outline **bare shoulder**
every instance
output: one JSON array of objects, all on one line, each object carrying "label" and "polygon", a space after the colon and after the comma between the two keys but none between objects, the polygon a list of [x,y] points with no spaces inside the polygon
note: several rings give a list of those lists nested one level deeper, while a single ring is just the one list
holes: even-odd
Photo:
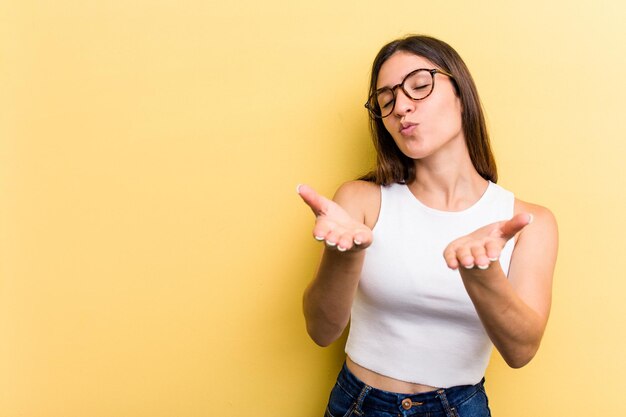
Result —
[{"label": "bare shoulder", "polygon": [[547,227],[556,231],[557,225],[556,219],[552,212],[548,208],[535,204],[524,201],[516,198],[515,201],[514,214],[523,213],[529,213],[533,215],[533,224],[535,224]]},{"label": "bare shoulder", "polygon": [[360,180],[354,180],[343,183],[338,189],[335,195],[335,197],[346,195],[355,198],[373,198],[371,197],[380,198],[380,186],[372,182]]},{"label": "bare shoulder", "polygon": [[528,213],[533,215],[533,221],[522,230],[517,238],[516,248],[520,249],[524,247],[524,252],[534,253],[536,255],[542,253],[554,262],[556,259],[556,254],[558,246],[558,230],[556,218],[548,208],[517,199],[516,198],[514,210],[515,214],[522,213]]},{"label": "bare shoulder", "polygon": [[354,218],[364,222],[368,227],[372,228],[376,222],[380,210],[381,200],[381,195],[380,186],[371,182],[359,180],[355,180],[344,183],[340,186],[332,199],[336,202],[352,215]]}]

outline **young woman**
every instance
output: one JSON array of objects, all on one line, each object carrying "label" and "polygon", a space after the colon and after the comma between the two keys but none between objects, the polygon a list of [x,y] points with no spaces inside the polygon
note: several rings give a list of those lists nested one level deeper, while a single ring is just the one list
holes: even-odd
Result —
[{"label": "young woman", "polygon": [[316,215],[313,237],[326,244],[319,271],[304,293],[304,310],[308,333],[316,343],[324,347],[336,340],[350,323],[345,362],[329,400],[326,416],[490,416],[483,378],[493,344],[512,368],[525,366],[537,352],[549,315],[553,272],[557,249],[557,226],[550,210],[518,199],[497,184],[496,168],[476,88],[469,71],[459,56],[448,44],[427,36],[411,36],[386,44],[376,57],[372,70],[368,108],[377,156],[376,169],[361,180],[348,182],[341,186],[331,201],[304,184],[298,187],[299,194]]}]

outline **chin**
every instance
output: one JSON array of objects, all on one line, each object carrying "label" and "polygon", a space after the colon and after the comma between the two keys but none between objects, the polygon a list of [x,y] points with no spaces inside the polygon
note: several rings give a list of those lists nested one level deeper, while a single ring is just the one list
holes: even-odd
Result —
[{"label": "chin", "polygon": [[403,152],[404,155],[412,160],[420,160],[426,158],[430,155],[429,153],[419,152]]},{"label": "chin", "polygon": [[425,158],[432,154],[432,149],[426,149],[423,147],[402,147],[399,148],[404,155],[411,159],[416,160]]}]

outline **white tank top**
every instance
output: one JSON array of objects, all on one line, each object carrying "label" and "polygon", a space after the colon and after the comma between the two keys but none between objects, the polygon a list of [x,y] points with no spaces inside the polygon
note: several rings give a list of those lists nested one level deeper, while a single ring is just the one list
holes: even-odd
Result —
[{"label": "white tank top", "polygon": [[[458,271],[449,270],[443,258],[443,251],[450,242],[487,224],[512,218],[514,208],[514,194],[491,182],[485,193],[474,205],[460,212],[447,212],[430,208],[418,201],[404,183],[381,187],[381,206],[378,220],[373,231],[373,244],[367,249],[362,274],[352,308],[351,325],[345,352],[354,362],[377,373],[400,380],[443,388],[478,383],[484,375],[492,349],[492,344],[465,289]],[[500,257],[501,268],[507,273],[514,244],[512,238],[505,247]]]}]

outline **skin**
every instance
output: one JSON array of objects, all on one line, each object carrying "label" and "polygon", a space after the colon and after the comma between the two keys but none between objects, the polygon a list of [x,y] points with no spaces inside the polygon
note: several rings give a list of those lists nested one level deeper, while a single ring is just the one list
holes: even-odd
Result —
[{"label": "skin", "polygon": [[[509,366],[519,368],[528,363],[538,350],[550,312],[552,280],[558,244],[556,220],[548,209],[516,199],[513,217],[509,220],[487,225],[450,243],[443,253],[442,262],[457,271],[491,340]],[[325,242],[325,248],[317,274],[305,291],[303,304],[308,333],[318,345],[327,346],[338,338],[349,323],[351,306],[357,289],[366,249],[372,242],[372,233],[380,208],[380,189],[378,185],[362,181],[353,181],[342,184],[331,201],[304,184],[297,191],[316,216],[313,234],[316,239]],[[384,119],[384,123],[400,150],[415,161],[417,180],[407,185],[415,197],[428,206],[439,210],[458,211],[468,208],[480,199],[489,184],[475,170],[470,159],[461,125],[462,106],[449,77],[437,73],[433,93],[422,101],[413,101],[398,88],[396,101],[392,114]],[[377,87],[393,86],[401,82],[405,75],[417,68],[437,68],[424,57],[398,51],[381,66]],[[430,391],[438,388],[393,379],[373,372],[355,363],[348,356],[347,365],[354,374],[367,384],[380,389],[402,393],[416,393]],[[498,261],[501,252],[508,239],[516,240],[507,278]]]}]

